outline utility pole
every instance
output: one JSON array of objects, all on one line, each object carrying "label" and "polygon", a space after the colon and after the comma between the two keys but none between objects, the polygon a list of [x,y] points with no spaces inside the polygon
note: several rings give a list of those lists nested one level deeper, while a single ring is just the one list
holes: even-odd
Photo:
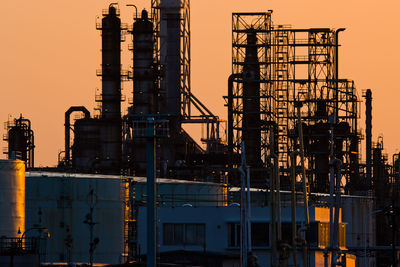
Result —
[{"label": "utility pole", "polygon": [[147,250],[146,263],[148,267],[157,267],[156,256],[156,225],[157,221],[156,206],[156,179],[155,175],[156,171],[156,138],[165,138],[169,137],[168,131],[168,125],[169,121],[165,119],[163,120],[159,119],[155,121],[155,117],[168,117],[168,115],[151,114],[147,115],[133,115],[131,116],[136,119],[132,120],[133,125],[133,138],[146,138],[146,160],[147,164],[146,169],[147,183],[146,181],[147,191]]}]

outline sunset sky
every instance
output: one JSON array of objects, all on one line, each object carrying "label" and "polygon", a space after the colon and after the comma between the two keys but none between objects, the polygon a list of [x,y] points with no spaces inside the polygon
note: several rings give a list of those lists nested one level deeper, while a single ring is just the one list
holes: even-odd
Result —
[{"label": "sunset sky", "polygon": [[[378,1],[362,0],[338,0],[332,1],[310,0],[271,0],[267,1],[251,0],[191,0],[192,92],[217,115],[226,120],[226,110],[222,96],[227,93],[227,79],[231,71],[231,12],[266,11],[273,8],[273,20],[275,24],[290,24],[295,28],[310,28],[314,27],[335,28],[348,28],[341,34],[340,63],[339,77],[351,79],[355,81],[360,99],[362,89],[372,88],[373,92],[373,141],[377,140],[378,135],[383,135],[385,147],[390,159],[392,154],[399,151],[400,143],[397,138],[399,132],[398,115],[400,92],[398,84],[400,55],[400,21],[399,16],[400,4],[398,0],[384,0]],[[101,0],[52,0],[20,1],[3,1],[0,22],[1,41],[0,46],[0,82],[1,86],[0,109],[0,122],[8,121],[9,115],[16,118],[21,113],[32,121],[36,146],[35,165],[50,166],[57,164],[57,155],[64,147],[64,113],[71,105],[84,105],[92,112],[95,105],[94,97],[96,88],[101,88],[100,78],[96,76],[96,69],[100,69],[101,59],[101,41],[100,32],[95,29],[96,16],[101,16],[101,10],[107,8],[110,2]],[[150,0],[119,1],[122,22],[131,24],[134,10],[125,4],[135,4],[140,9],[150,7]],[[127,69],[132,65],[128,45],[132,40],[127,36],[127,41],[122,43],[123,55],[123,69]],[[123,92],[127,99],[132,97],[132,83],[123,83]],[[364,103],[362,103],[362,115],[359,124],[364,129]],[[0,134],[6,134],[2,128]]]}]

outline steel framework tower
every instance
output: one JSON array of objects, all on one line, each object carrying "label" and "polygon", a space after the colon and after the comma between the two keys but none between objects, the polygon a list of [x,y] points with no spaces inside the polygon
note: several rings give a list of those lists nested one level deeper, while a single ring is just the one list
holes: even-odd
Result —
[{"label": "steel framework tower", "polygon": [[[300,112],[302,124],[305,159],[305,166],[312,191],[326,192],[328,184],[329,162],[331,153],[343,162],[342,172],[346,180],[346,190],[355,190],[359,184],[358,171],[360,133],[357,128],[358,110],[358,99],[353,80],[338,79],[338,32],[343,29],[335,30],[326,28],[294,29],[287,25],[273,25],[270,13],[233,13],[232,42],[232,70],[234,81],[230,105],[228,103],[232,124],[228,123],[229,127],[228,132],[229,147],[233,154],[241,154],[240,145],[242,141],[248,143],[247,137],[258,139],[249,135],[248,131],[261,131],[260,140],[261,156],[257,151],[253,151],[266,165],[265,156],[273,152],[278,156],[281,184],[285,189],[289,184],[289,157],[291,152],[296,151],[299,147],[297,106],[301,106]],[[259,65],[260,73],[259,79],[260,91],[254,95],[248,95],[245,88],[249,78],[243,66],[249,63],[247,59],[249,48],[256,45],[248,42],[250,33],[255,31],[257,36],[257,61],[251,63]],[[254,110],[246,109],[246,101],[257,98],[253,103],[260,108],[257,115],[260,119],[259,130],[254,125],[248,126],[245,118],[255,117]],[[252,150],[246,147],[246,153],[252,153]],[[269,141],[269,135],[274,137]],[[270,135],[271,130],[274,134]]]},{"label": "steel framework tower", "polygon": [[[228,113],[229,137],[228,145],[229,149],[228,153],[232,155],[237,155],[241,153],[241,142],[245,141],[246,156],[253,173],[252,185],[264,185],[265,177],[261,178],[261,173],[257,174],[263,166],[263,161],[272,148],[270,137],[274,127],[276,119],[275,108],[275,94],[270,82],[271,74],[271,64],[269,64],[271,53],[271,48],[267,45],[270,41],[271,13],[234,13],[232,17],[232,23],[233,27],[232,36],[232,85],[228,94],[228,106],[230,106]],[[231,156],[231,160],[235,157]]]},{"label": "steel framework tower", "polygon": [[[201,124],[205,126],[205,135],[201,142],[205,143],[207,153],[221,152],[223,149],[224,133],[222,131],[222,121],[207,108],[191,91],[191,62],[190,39],[190,0],[152,0],[151,5],[151,14],[154,24],[154,42],[155,60],[161,68],[160,73],[171,71],[171,66],[168,66],[168,62],[165,62],[165,55],[171,53],[166,42],[165,34],[161,32],[166,19],[167,28],[169,28],[168,23],[172,24],[170,16],[171,9],[175,9],[178,14],[179,44],[176,44],[179,49],[179,57],[178,68],[179,80],[177,86],[179,90],[172,94],[168,84],[162,83],[160,79],[158,83],[161,93],[167,102],[171,102],[170,98],[177,98],[165,113],[167,113],[178,118],[178,128],[183,124],[188,123]],[[175,85],[171,90],[175,90]]]},{"label": "steel framework tower", "polygon": [[[296,150],[298,146],[298,138],[297,134],[298,118],[296,111],[296,104],[302,104],[301,113],[303,127],[306,162],[305,162],[312,191],[327,192],[330,150],[332,145],[334,155],[343,161],[343,173],[346,178],[346,185],[349,186],[355,183],[358,176],[358,149],[360,137],[357,131],[357,97],[353,81],[337,78],[337,57],[338,45],[337,34],[334,30],[325,28],[309,29],[290,29],[283,26],[277,26],[272,29],[273,41],[273,64],[274,68],[272,80],[276,94],[276,113],[278,129],[278,151],[281,173],[281,177],[287,177],[289,157],[290,152]],[[333,145],[330,140],[331,132],[333,136]],[[282,184],[288,182],[283,179]]]}]

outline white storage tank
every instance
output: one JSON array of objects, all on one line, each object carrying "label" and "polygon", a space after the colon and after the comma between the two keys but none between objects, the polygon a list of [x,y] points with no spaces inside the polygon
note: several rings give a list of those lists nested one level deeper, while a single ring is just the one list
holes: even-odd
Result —
[{"label": "white storage tank", "polygon": [[18,230],[22,234],[25,230],[25,163],[20,160],[5,160],[1,159],[0,162],[0,236],[13,237],[18,237]]},{"label": "white storage tank", "polygon": [[[113,264],[121,263],[124,245],[124,182],[120,177],[116,176],[43,172],[32,171],[26,173],[26,199],[27,203],[26,216],[27,228],[34,228],[36,224],[48,229],[50,237],[46,242],[44,262],[89,262],[90,226],[84,222],[89,222],[87,217],[92,206],[93,230],[93,240],[98,237],[99,241],[94,250],[94,262]],[[29,231],[28,237],[38,236],[36,231]]]}]

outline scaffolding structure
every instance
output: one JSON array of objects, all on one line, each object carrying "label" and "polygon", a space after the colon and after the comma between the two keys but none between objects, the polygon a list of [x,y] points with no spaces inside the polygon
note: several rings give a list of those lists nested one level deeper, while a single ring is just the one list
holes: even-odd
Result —
[{"label": "scaffolding structure", "polygon": [[[271,50],[269,44],[271,41],[271,13],[233,13],[232,18],[232,73],[233,77],[232,92],[229,92],[228,100],[231,104],[231,108],[228,120],[232,120],[230,132],[232,136],[228,145],[230,149],[229,153],[236,155],[241,153],[241,143],[243,139],[242,132],[246,130],[244,124],[245,116],[253,116],[254,112],[249,109],[244,108],[246,102],[250,103],[255,100],[258,107],[259,105],[259,116],[257,119],[262,123],[257,123],[249,130],[258,132],[261,139],[257,140],[260,150],[258,153],[263,160],[270,153],[271,147],[270,134],[274,127],[276,119],[275,106],[275,94],[269,80],[272,74],[272,69],[268,59],[271,57]],[[244,96],[244,85],[250,83],[257,84],[257,96],[253,93]],[[246,51],[250,46],[256,49],[257,57],[249,62],[246,56]],[[246,68],[251,68],[258,71],[259,69],[259,74],[253,75],[246,75]],[[255,35],[256,40],[254,44],[248,45],[249,35]],[[252,157],[251,150],[246,149],[247,157]]]},{"label": "scaffolding structure", "polygon": [[246,130],[242,122],[249,114],[244,111],[243,106],[246,97],[243,88],[246,77],[242,76],[245,63],[246,51],[252,45],[247,43],[246,36],[251,31],[257,32],[257,41],[260,93],[258,97],[260,102],[259,115],[261,119],[260,127],[261,137],[259,141],[262,152],[260,158],[266,167],[265,157],[273,152],[278,158],[282,188],[288,188],[290,178],[290,153],[299,149],[298,121],[297,106],[301,106],[300,110],[305,154],[305,166],[311,190],[315,192],[328,192],[329,158],[333,156],[343,161],[342,173],[346,181],[345,188],[347,193],[359,186],[359,145],[361,136],[357,129],[358,109],[358,98],[353,81],[338,78],[338,30],[326,28],[295,29],[288,25],[274,25],[271,19],[271,13],[232,13],[232,72],[235,77],[232,100],[233,104],[231,108],[233,124],[229,132],[233,134],[232,145],[233,153],[241,154],[240,145],[245,138]]}]

